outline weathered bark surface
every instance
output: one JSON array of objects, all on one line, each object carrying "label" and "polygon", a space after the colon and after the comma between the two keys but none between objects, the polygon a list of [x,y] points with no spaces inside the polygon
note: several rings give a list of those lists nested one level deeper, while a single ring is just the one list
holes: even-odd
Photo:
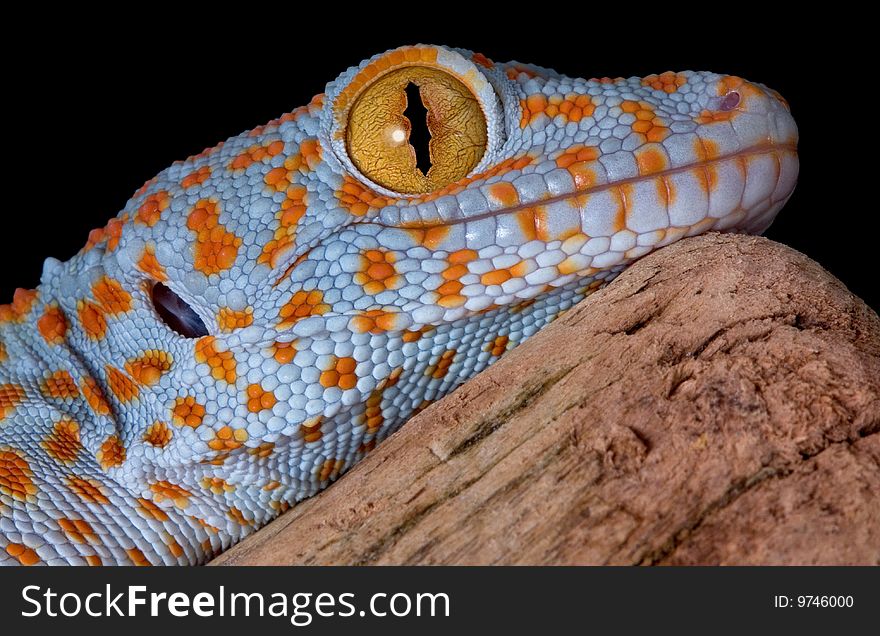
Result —
[{"label": "weathered bark surface", "polygon": [[787,247],[753,236],[708,235],[679,242],[641,260],[608,287],[597,292],[479,376],[416,417],[328,490],[296,507],[216,560],[216,564],[880,564],[880,318],[816,263]]}]

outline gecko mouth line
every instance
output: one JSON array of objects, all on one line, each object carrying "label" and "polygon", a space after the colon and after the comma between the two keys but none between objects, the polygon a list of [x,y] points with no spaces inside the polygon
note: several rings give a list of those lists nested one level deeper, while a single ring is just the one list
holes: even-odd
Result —
[{"label": "gecko mouth line", "polygon": [[491,210],[465,218],[449,221],[435,220],[437,221],[407,222],[393,225],[377,221],[370,222],[383,227],[405,229],[427,229],[439,227],[449,227],[526,210],[540,206],[550,205],[560,201],[564,201],[618,187],[650,180],[654,180],[701,168],[708,168],[735,159],[784,152],[797,154],[797,147],[795,143],[774,144],[770,143],[753,146],[721,156],[673,168],[590,186],[575,191],[496,210]]}]

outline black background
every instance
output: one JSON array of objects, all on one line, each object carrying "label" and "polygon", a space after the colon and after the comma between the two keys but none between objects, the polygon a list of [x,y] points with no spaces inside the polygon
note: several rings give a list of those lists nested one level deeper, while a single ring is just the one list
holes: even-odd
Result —
[{"label": "black background", "polygon": [[850,47],[860,38],[827,13],[809,24],[803,10],[794,22],[790,11],[774,16],[768,7],[728,4],[721,13],[683,21],[696,7],[646,11],[622,3],[599,15],[593,7],[523,5],[519,11],[498,4],[486,9],[410,5],[405,11],[376,3],[355,19],[343,5],[327,4],[308,16],[301,5],[259,7],[252,15],[222,16],[217,20],[145,13],[123,26],[92,28],[33,20],[10,26],[28,45],[7,43],[3,221],[0,236],[0,301],[8,301],[14,288],[36,286],[44,257],[70,258],[85,242],[89,229],[102,226],[140,185],[167,165],[304,104],[346,68],[371,55],[402,44],[425,42],[472,48],[499,62],[516,58],[580,77],[645,75],[666,70],[698,69],[734,74],[770,85],[785,96],[800,127],[800,185],[767,235],[812,256],[875,309],[880,308],[875,259],[878,236],[869,227],[877,214],[875,165],[866,154],[877,147],[875,113],[866,58]]}]

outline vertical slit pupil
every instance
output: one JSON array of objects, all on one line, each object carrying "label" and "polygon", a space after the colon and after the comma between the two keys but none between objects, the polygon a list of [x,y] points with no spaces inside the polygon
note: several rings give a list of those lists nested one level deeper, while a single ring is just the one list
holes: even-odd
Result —
[{"label": "vertical slit pupil", "polygon": [[427,174],[431,166],[429,147],[431,135],[427,125],[427,117],[428,113],[421,98],[419,87],[410,81],[405,90],[407,101],[407,106],[403,114],[407,117],[411,125],[409,140],[410,145],[414,148],[416,156],[416,166],[423,174]]}]

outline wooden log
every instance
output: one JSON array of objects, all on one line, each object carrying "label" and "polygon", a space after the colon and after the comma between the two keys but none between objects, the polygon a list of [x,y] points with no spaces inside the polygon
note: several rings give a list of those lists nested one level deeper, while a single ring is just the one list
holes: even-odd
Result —
[{"label": "wooden log", "polygon": [[816,263],[786,247],[761,238],[712,234],[681,241],[646,257],[487,370],[414,418],[329,489],[297,506],[215,560],[214,564],[880,564],[880,318]]}]

